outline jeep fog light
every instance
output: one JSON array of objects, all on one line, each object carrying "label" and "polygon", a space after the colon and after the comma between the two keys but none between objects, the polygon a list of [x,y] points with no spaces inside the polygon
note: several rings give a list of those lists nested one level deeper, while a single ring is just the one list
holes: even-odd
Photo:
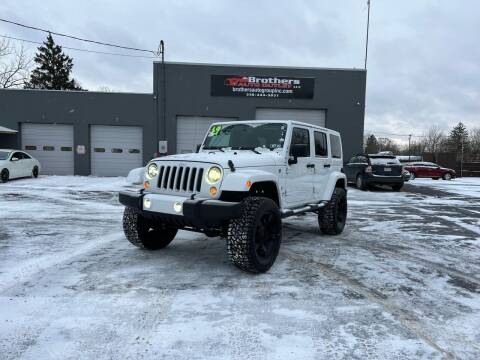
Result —
[{"label": "jeep fog light", "polygon": [[182,212],[183,208],[183,207],[182,203],[178,202],[175,202],[173,206],[175,212],[180,213]]},{"label": "jeep fog light", "polygon": [[154,163],[150,163],[152,164],[148,165],[146,173],[146,177],[149,179],[153,179],[154,177],[158,175],[158,166]]},{"label": "jeep fog light", "polygon": [[143,203],[144,209],[150,209],[151,207],[151,200],[147,198],[144,198]]},{"label": "jeep fog light", "polygon": [[212,186],[211,188],[210,186],[209,192],[212,197],[214,197],[217,193],[218,192],[217,188]]},{"label": "jeep fog light", "polygon": [[216,166],[212,166],[214,167],[209,168],[207,172],[206,171],[205,180],[211,185],[212,185],[218,182],[222,179],[222,170],[218,167]]}]

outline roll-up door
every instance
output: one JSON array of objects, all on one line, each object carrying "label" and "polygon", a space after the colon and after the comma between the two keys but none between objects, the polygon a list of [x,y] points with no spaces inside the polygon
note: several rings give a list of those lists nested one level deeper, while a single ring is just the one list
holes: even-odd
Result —
[{"label": "roll-up door", "polygon": [[41,173],[51,175],[70,175],[74,174],[74,160],[73,137],[73,126],[60,124],[39,124],[23,123],[21,126],[21,137],[22,149],[40,161],[41,165]]},{"label": "roll-up door", "polygon": [[130,170],[143,166],[143,139],[141,127],[92,125],[90,128],[91,150],[91,174],[97,176],[127,176]]},{"label": "roll-up door", "polygon": [[196,117],[194,116],[177,116],[177,153],[191,153],[196,151],[196,146],[202,143],[206,133],[212,123],[223,121],[234,121],[238,119],[234,118]]},{"label": "roll-up door", "polygon": [[299,121],[323,127],[325,127],[325,122],[326,114],[324,110],[300,109],[290,109],[268,108],[258,108],[256,111],[256,120],[292,120]]}]

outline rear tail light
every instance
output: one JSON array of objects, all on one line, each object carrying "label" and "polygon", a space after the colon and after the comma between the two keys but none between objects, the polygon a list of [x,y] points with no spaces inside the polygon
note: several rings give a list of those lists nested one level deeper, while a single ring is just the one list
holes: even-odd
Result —
[{"label": "rear tail light", "polygon": [[371,166],[367,166],[365,170],[365,172],[371,174],[372,172],[372,167]]}]

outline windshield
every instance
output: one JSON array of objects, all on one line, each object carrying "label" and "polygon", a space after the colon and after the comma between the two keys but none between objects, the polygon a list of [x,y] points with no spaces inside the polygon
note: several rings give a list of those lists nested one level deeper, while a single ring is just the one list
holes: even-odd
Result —
[{"label": "windshield", "polygon": [[244,124],[220,124],[212,125],[204,142],[203,149],[207,150],[212,149],[250,150],[267,149],[271,151],[283,148],[287,129],[287,124],[279,123],[256,123]]},{"label": "windshield", "polygon": [[371,157],[370,160],[372,165],[401,165],[400,161],[396,158],[386,157]]},{"label": "windshield", "polygon": [[0,151],[0,160],[7,160],[9,156],[10,152],[2,151]]}]

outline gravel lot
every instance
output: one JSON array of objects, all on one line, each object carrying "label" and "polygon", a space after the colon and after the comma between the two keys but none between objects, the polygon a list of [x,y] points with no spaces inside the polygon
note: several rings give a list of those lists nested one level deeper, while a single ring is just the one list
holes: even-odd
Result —
[{"label": "gravel lot", "polygon": [[0,355],[1,359],[137,359],[141,358],[190,359],[239,359],[448,358],[479,359],[480,352],[480,179],[456,180],[449,182],[417,180],[398,193],[377,189],[366,192],[349,189],[349,219],[345,232],[338,237],[320,236],[314,214],[284,220],[284,240],[277,262],[268,274],[254,276],[237,270],[227,260],[224,240],[181,231],[169,248],[156,252],[146,252],[129,245],[121,230],[122,207],[117,203],[117,191],[126,185],[123,178],[42,177],[0,184]]}]

